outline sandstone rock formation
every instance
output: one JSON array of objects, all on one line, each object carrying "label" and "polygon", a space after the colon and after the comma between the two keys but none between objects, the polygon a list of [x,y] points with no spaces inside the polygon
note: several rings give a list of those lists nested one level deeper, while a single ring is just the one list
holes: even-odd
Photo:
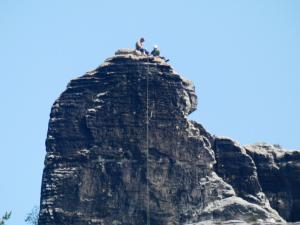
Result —
[{"label": "sandstone rock formation", "polygon": [[251,145],[245,146],[245,149],[249,156],[251,156],[254,161],[257,168],[259,181],[263,191],[269,200],[272,207],[277,210],[282,217],[291,222],[300,221],[300,151],[291,151],[283,150],[280,146],[263,143]]},{"label": "sandstone rock formation", "polygon": [[300,220],[299,184],[300,170],[300,152],[283,150],[277,146],[266,144],[258,144],[243,146],[227,138],[216,138],[213,140],[214,146],[213,148],[216,154],[215,172],[231,185],[239,196],[248,201],[263,206],[270,206],[278,212],[285,220],[293,222]]},{"label": "sandstone rock formation", "polygon": [[250,202],[263,206],[269,206],[269,203],[264,194],[261,187],[258,179],[256,167],[254,162],[250,156],[246,152],[246,150],[237,143],[227,138],[215,138],[213,148],[216,154],[216,158],[217,162],[215,165],[215,169],[218,175],[222,177],[224,181],[232,185],[238,196]]},{"label": "sandstone rock formation", "polygon": [[[140,55],[136,52],[128,50],[119,50],[114,57],[109,58],[95,70],[71,81],[65,90],[55,102],[51,110],[46,146],[45,166],[42,183],[39,225],[83,225],[88,224],[111,225],[158,225],[197,224],[238,223],[281,223],[285,222],[271,206],[275,208],[288,220],[292,215],[284,210],[298,210],[299,202],[295,185],[300,179],[298,166],[293,165],[287,166],[289,161],[273,156],[274,163],[285,170],[281,176],[286,176],[289,192],[272,190],[268,184],[261,181],[268,172],[268,161],[258,154],[257,146],[242,147],[229,139],[213,137],[198,123],[188,120],[187,116],[196,109],[197,101],[193,84],[175,72],[171,66],[162,60]],[[291,169],[297,167],[297,181],[287,178]],[[287,202],[287,196],[295,196],[293,203]],[[284,202],[289,208],[281,207],[278,201]],[[291,159],[295,161],[300,159],[296,154]],[[237,164],[227,162],[233,158]]]}]

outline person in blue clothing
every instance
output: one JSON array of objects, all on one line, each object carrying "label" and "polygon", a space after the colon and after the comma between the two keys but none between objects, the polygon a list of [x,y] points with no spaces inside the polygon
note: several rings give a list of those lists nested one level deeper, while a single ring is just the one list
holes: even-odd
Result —
[{"label": "person in blue clothing", "polygon": [[136,43],[136,50],[141,52],[142,54],[149,55],[149,53],[143,46],[143,42],[144,44],[145,40],[142,36]]}]

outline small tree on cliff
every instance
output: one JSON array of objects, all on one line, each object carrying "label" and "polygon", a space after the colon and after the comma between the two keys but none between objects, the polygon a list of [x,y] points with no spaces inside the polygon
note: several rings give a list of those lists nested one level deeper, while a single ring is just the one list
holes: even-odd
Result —
[{"label": "small tree on cliff", "polygon": [[33,225],[37,225],[38,223],[39,213],[39,209],[36,205],[35,208],[34,206],[30,213],[28,213],[26,218],[25,221],[26,222],[29,224]]},{"label": "small tree on cliff", "polygon": [[9,219],[11,216],[11,211],[9,212],[5,212],[4,217],[3,215],[0,221],[0,225],[4,225],[7,220],[9,220]]}]

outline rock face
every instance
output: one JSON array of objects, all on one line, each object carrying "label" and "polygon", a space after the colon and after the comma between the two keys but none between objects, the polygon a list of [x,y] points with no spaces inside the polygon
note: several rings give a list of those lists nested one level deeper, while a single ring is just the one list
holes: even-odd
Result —
[{"label": "rock face", "polygon": [[227,138],[219,138],[215,137],[212,142],[216,157],[215,172],[234,188],[238,196],[248,201],[259,205],[266,209],[270,206],[274,209],[287,221],[293,222],[300,221],[300,151],[290,151],[284,150],[279,146],[263,143],[245,146],[241,146],[237,143]]},{"label": "rock face", "polygon": [[214,144],[213,149],[215,150],[217,163],[215,165],[215,169],[218,175],[220,175],[224,180],[226,182],[232,185],[238,196],[248,201],[262,206],[269,205],[269,203],[264,194],[260,185],[257,174],[257,170],[254,162],[251,157],[247,154],[245,149],[237,143],[227,138],[214,138]]},{"label": "rock face", "polygon": [[[162,60],[144,56],[129,50],[119,50],[114,57],[108,59],[97,69],[71,81],[67,88],[55,102],[51,110],[46,146],[45,165],[42,182],[39,225],[58,225],[62,224],[73,225],[98,224],[105,225],[170,225],[200,223],[213,224],[234,220],[241,223],[285,223],[276,211],[270,207],[269,202],[287,219],[296,213],[290,213],[288,218],[285,210],[299,210],[299,196],[296,185],[300,178],[297,166],[297,181],[286,177],[290,192],[272,190],[268,184],[261,181],[266,176],[258,174],[267,172],[265,162],[256,153],[255,146],[242,147],[229,139],[212,137],[199,123],[187,120],[187,115],[196,109],[197,101],[193,84],[183,78]],[[274,161],[284,169],[282,176],[286,176],[294,166],[273,157]],[[282,210],[278,204],[278,200],[287,201],[286,196],[294,195],[295,201]],[[236,160],[237,164],[229,164],[230,159]],[[300,158],[296,154],[293,160]]]},{"label": "rock face", "polygon": [[262,143],[258,144],[245,146],[246,151],[253,159],[257,168],[259,181],[264,192],[269,200],[272,207],[278,211],[280,215],[288,221],[300,221],[300,151],[285,151],[279,146]]}]

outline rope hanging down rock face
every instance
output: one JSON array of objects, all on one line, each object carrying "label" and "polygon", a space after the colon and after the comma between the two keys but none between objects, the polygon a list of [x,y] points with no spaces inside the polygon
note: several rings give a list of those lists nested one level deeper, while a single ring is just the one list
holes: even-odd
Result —
[{"label": "rope hanging down rock face", "polygon": [[149,156],[149,76],[148,78],[150,69],[149,66],[149,59],[147,60],[148,64],[147,66],[146,81],[146,108],[147,106],[146,113],[146,145],[147,149],[146,156],[147,157],[146,162],[146,179],[147,203],[147,225],[150,225],[150,202],[149,183],[149,168],[148,164]]}]

